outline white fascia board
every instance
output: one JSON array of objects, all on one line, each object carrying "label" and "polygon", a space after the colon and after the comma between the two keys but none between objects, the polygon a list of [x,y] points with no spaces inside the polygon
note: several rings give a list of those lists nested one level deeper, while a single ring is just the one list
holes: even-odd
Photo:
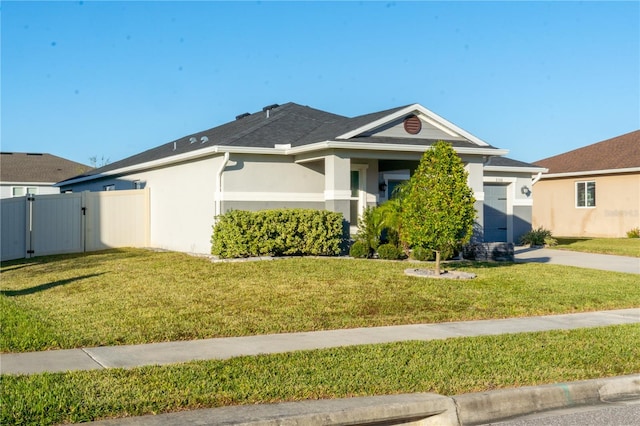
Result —
[{"label": "white fascia board", "polygon": [[536,173],[540,172],[544,173],[548,171],[548,169],[539,167],[524,167],[502,166],[485,166],[484,169],[485,171],[500,172],[511,172],[532,173]]},{"label": "white fascia board", "polygon": [[463,137],[480,146],[489,146],[489,144],[469,133],[452,123],[442,117],[419,104],[413,104],[361,127],[346,133],[337,137],[337,139],[349,139],[364,132],[369,131],[386,124],[392,121],[412,112],[418,112],[428,119],[427,121],[449,134],[453,133]]},{"label": "white fascia board", "polygon": [[245,147],[225,146],[214,145],[210,147],[147,162],[133,165],[112,170],[102,173],[78,178],[57,183],[53,186],[64,186],[112,176],[121,175],[182,162],[210,156],[221,153],[229,152],[230,153],[242,153],[263,154],[286,155],[286,149]]},{"label": "white fascia board", "polygon": [[540,179],[542,179],[572,177],[587,176],[602,175],[640,172],[640,167],[631,167],[633,168],[611,169],[591,171],[581,171],[575,172],[559,173],[543,174]]},{"label": "white fascia board", "polygon": [[[379,151],[410,152],[425,152],[433,147],[432,146],[420,145],[389,144],[379,143],[370,143],[339,141],[326,141],[322,142],[296,147],[286,151],[287,155],[294,155],[326,149],[341,149],[356,150]],[[475,147],[471,148],[467,147],[453,147],[455,151],[459,154],[494,155],[503,156],[508,154],[508,150],[492,148]]]},{"label": "white fascia board", "polygon": [[54,186],[64,186],[112,176],[120,175],[171,164],[184,161],[207,156],[218,153],[218,145],[186,153],[137,164],[116,169],[97,174],[81,177],[56,183]]},{"label": "white fascia board", "polygon": [[436,122],[475,143],[481,146],[489,146],[489,144],[477,137],[471,134],[449,121],[435,113],[420,105],[418,105],[419,111]]},{"label": "white fascia board", "polygon": [[337,137],[339,139],[349,139],[357,135],[367,131],[372,130],[418,109],[421,106],[418,104],[413,104],[402,109],[358,128]]},{"label": "white fascia board", "polygon": [[0,182],[1,185],[9,185],[16,186],[14,185],[27,186],[54,186],[56,182],[17,182],[4,181]]},{"label": "white fascia board", "polygon": [[[81,177],[53,184],[53,186],[60,187],[113,176],[123,175],[148,169],[165,166],[227,152],[232,153],[278,155],[293,155],[328,149],[344,149],[377,151],[424,152],[432,147],[421,145],[403,145],[334,141],[325,141],[292,148],[269,148],[226,146],[216,145],[198,150],[120,168],[93,175]],[[455,151],[460,154],[493,155],[506,155],[509,150],[476,148],[454,147]]]}]

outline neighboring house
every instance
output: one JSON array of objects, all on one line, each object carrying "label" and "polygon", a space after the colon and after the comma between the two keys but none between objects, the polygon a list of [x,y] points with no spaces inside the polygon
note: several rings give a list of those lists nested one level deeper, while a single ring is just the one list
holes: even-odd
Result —
[{"label": "neighboring house", "polygon": [[582,237],[625,237],[628,230],[640,226],[640,130],[626,134],[536,162],[535,165],[549,169],[535,185],[535,204],[533,210],[533,227],[541,226],[552,231],[555,236]]},{"label": "neighboring house", "polygon": [[54,185],[55,183],[90,170],[88,166],[46,153],[34,153],[0,152],[0,198],[8,198],[33,194],[56,194],[60,192],[60,188]]},{"label": "neighboring house", "polygon": [[[233,209],[255,210],[281,207],[325,209],[342,213],[355,233],[358,218],[367,206],[373,206],[387,199],[394,186],[408,178],[418,165],[423,154],[437,140],[449,141],[461,158],[469,175],[468,183],[475,195],[479,226],[484,225],[485,203],[491,205],[485,194],[494,197],[502,218],[489,224],[494,228],[485,230],[485,240],[511,241],[526,228],[531,214],[531,194],[520,190],[525,186],[531,189],[531,175],[538,167],[513,161],[491,163],[485,171],[485,162],[495,156],[503,156],[508,152],[492,146],[418,104],[410,105],[350,118],[292,103],[271,105],[256,113],[238,115],[235,120],[217,127],[187,136],[57,184],[64,191],[82,191],[119,190],[149,187],[151,194],[151,246],[187,252],[209,253],[214,217]],[[499,185],[503,192],[485,191]]]}]

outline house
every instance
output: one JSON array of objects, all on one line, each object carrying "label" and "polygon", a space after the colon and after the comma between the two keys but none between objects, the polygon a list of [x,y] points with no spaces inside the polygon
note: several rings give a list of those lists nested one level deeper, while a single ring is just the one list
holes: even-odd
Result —
[{"label": "house", "polygon": [[55,194],[60,192],[60,188],[54,185],[55,183],[87,171],[91,167],[46,153],[0,152],[0,198],[8,198],[33,194]]},{"label": "house", "polygon": [[94,191],[151,188],[151,246],[186,252],[208,253],[214,217],[232,209],[255,210],[284,207],[325,209],[342,213],[355,233],[358,218],[367,206],[373,206],[387,199],[394,186],[408,178],[418,165],[423,154],[437,140],[449,141],[460,156],[469,174],[468,182],[475,195],[479,226],[484,224],[485,205],[494,206],[502,215],[490,224],[496,230],[485,230],[486,237],[494,241],[511,241],[530,224],[532,193],[520,191],[521,187],[531,188],[531,173],[541,168],[511,160],[492,160],[508,152],[492,146],[417,103],[351,118],[292,103],[268,105],[258,112],[240,114],[228,123],[178,139],[57,184],[64,191]]},{"label": "house", "polygon": [[533,208],[533,226],[537,227],[541,226],[552,231],[554,235],[572,237],[624,237],[628,231],[640,225],[640,130],[629,133],[535,162],[535,165],[549,169],[535,185],[535,204]]}]

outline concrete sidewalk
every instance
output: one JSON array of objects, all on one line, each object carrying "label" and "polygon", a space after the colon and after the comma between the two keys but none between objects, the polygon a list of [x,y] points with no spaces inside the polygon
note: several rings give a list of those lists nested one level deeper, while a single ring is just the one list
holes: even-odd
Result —
[{"label": "concrete sidewalk", "polygon": [[225,359],[238,356],[279,353],[356,345],[384,343],[414,340],[431,340],[461,337],[592,327],[636,323],[640,323],[640,308],[557,315],[490,320],[408,325],[263,335],[229,338],[220,338],[136,345],[111,346],[24,353],[0,354],[0,370],[2,374],[26,374],[112,368],[130,368],[147,365],[160,365],[210,359]]},{"label": "concrete sidewalk", "polygon": [[525,263],[530,262],[555,264],[617,272],[640,274],[640,258],[578,252],[554,249],[521,247],[515,247],[515,261],[519,263]]}]

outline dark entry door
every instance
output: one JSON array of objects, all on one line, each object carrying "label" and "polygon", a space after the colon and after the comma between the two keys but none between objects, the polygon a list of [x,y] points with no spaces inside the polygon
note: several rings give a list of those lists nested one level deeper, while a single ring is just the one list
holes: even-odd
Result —
[{"label": "dark entry door", "polygon": [[507,186],[503,185],[484,185],[484,192],[485,196],[484,205],[484,240],[487,242],[507,242]]}]

